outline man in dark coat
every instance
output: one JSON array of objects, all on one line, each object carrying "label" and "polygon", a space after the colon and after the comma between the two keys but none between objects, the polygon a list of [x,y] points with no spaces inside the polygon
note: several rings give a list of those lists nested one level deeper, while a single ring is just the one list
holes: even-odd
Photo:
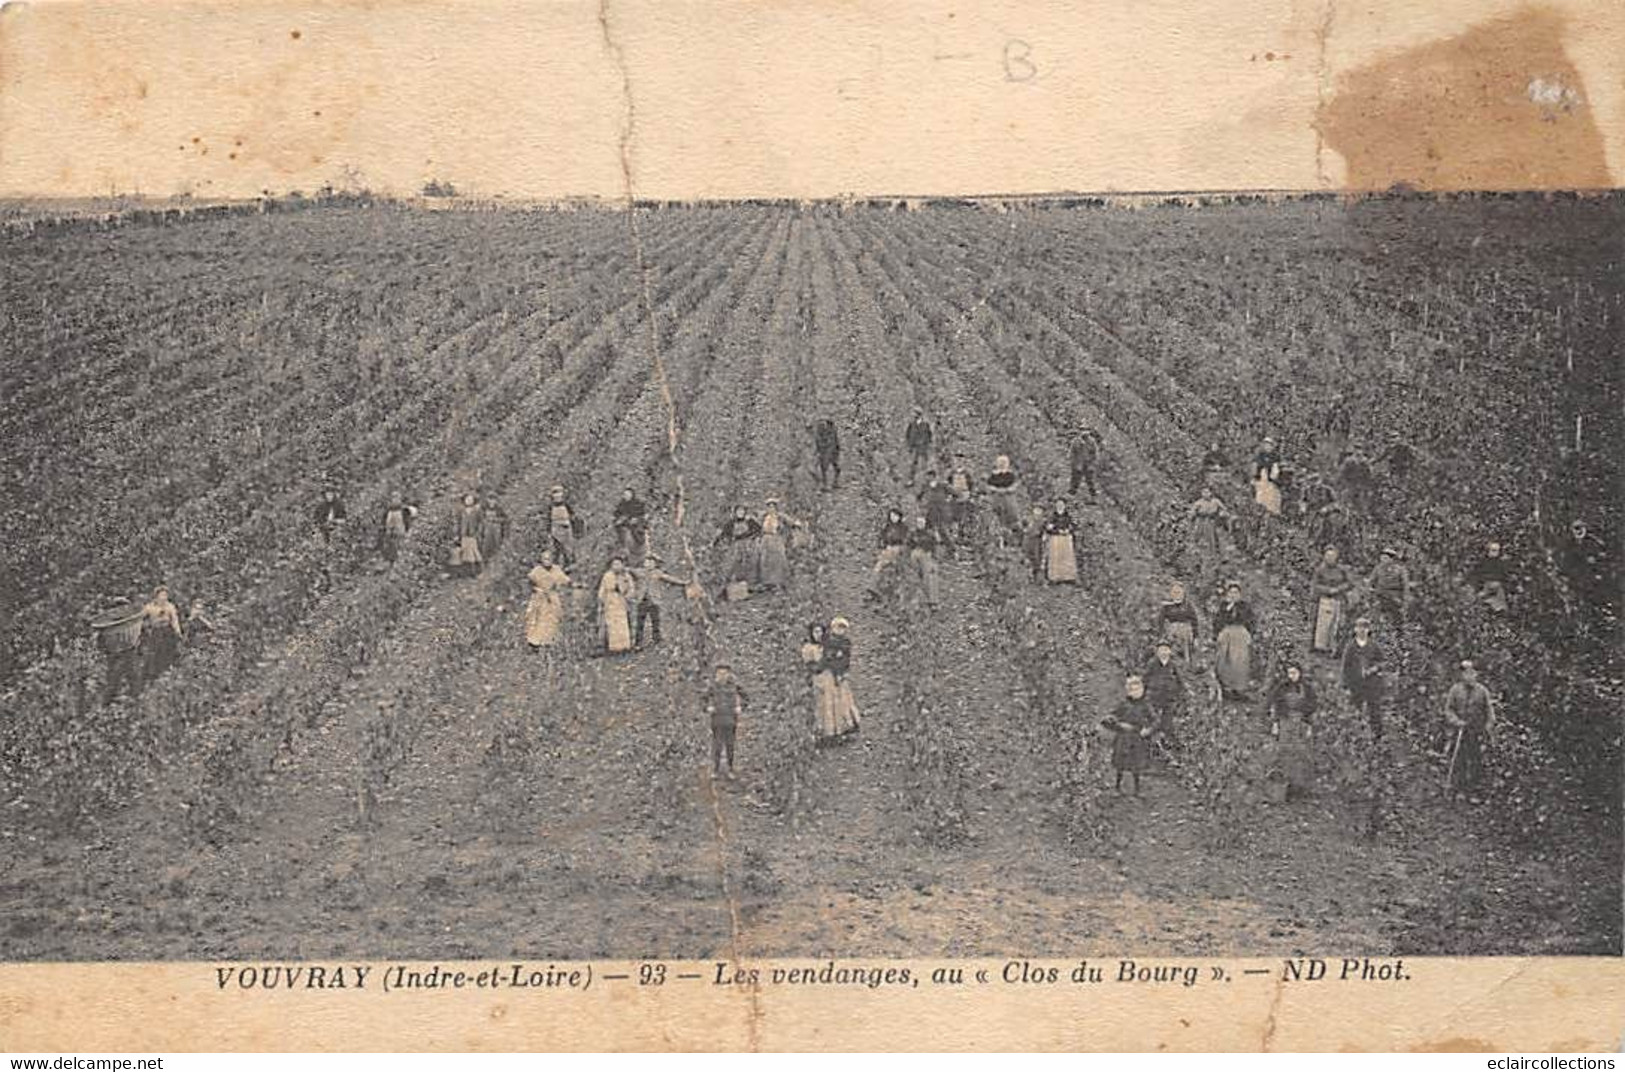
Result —
[{"label": "man in dark coat", "polygon": [[1080,483],[1086,486],[1090,504],[1097,501],[1096,477],[1100,450],[1100,439],[1098,433],[1092,428],[1085,426],[1073,440],[1070,449],[1070,474],[1069,493],[1074,495],[1078,492]]},{"label": "man in dark coat", "polygon": [[1468,582],[1483,604],[1494,613],[1503,614],[1508,611],[1513,583],[1511,570],[1500,543],[1492,541],[1487,544],[1484,554],[1468,573]]},{"label": "man in dark coat", "polygon": [[839,485],[840,469],[840,449],[838,432],[832,420],[825,418],[819,420],[814,427],[813,434],[821,487],[825,491]]},{"label": "man in dark coat", "polygon": [[1155,731],[1156,715],[1150,703],[1145,697],[1145,687],[1141,676],[1129,675],[1125,682],[1126,697],[1102,723],[1103,727],[1114,734],[1112,761],[1115,773],[1114,785],[1118,792],[1122,792],[1123,776],[1126,772],[1132,776],[1134,794],[1138,797],[1141,787],[1141,773],[1150,763],[1150,739]]},{"label": "man in dark coat", "polygon": [[1395,548],[1385,546],[1380,552],[1378,564],[1372,572],[1368,583],[1378,608],[1391,624],[1402,622],[1409,607],[1410,595],[1410,577]]},{"label": "man in dark coat", "polygon": [[953,525],[953,495],[933,469],[926,474],[926,483],[919,496],[920,505],[930,527],[941,541],[950,542]]},{"label": "man in dark coat", "polygon": [[623,489],[623,496],[613,509],[612,526],[615,532],[617,546],[621,552],[635,559],[644,549],[648,529],[647,506],[638,498],[632,486]]},{"label": "man in dark coat", "polygon": [[1353,509],[1359,513],[1370,513],[1374,499],[1375,483],[1370,460],[1363,452],[1353,449],[1342,461],[1339,472],[1339,480]]},{"label": "man in dark coat", "polygon": [[1382,675],[1386,656],[1371,634],[1371,620],[1362,616],[1355,621],[1353,638],[1345,645],[1341,669],[1342,684],[1348,690],[1354,709],[1365,714],[1374,736],[1380,738],[1382,734],[1381,705],[1384,688]]},{"label": "man in dark coat", "polygon": [[1593,535],[1584,521],[1577,519],[1571,523],[1568,536],[1556,554],[1556,562],[1565,579],[1582,602],[1607,604],[1615,594],[1609,582],[1608,546]]},{"label": "man in dark coat", "polygon": [[911,420],[905,430],[905,443],[910,455],[909,483],[913,483],[921,466],[929,466],[929,460],[933,439],[933,428],[924,415],[923,409],[916,407]]},{"label": "man in dark coat", "polygon": [[1173,659],[1173,647],[1169,640],[1161,640],[1156,644],[1154,656],[1141,675],[1144,684],[1146,697],[1157,715],[1157,727],[1165,744],[1172,746],[1176,740],[1175,721],[1183,708],[1185,693],[1184,685],[1177,665]]},{"label": "man in dark coat", "polygon": [[314,510],[314,520],[325,541],[330,542],[333,534],[337,527],[346,520],[347,514],[343,503],[335,489],[329,488],[324,493]]}]

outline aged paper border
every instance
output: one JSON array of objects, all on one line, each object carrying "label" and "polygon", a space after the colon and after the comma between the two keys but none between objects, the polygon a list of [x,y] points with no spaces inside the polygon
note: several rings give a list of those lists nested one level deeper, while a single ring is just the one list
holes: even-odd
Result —
[{"label": "aged paper border", "polygon": [[[228,199],[333,185],[408,195],[433,177],[485,198],[685,198],[1232,190],[1617,187],[1625,170],[1625,10],[1611,0],[1345,0],[951,3],[654,3],[649,0],[443,3],[438,0],[287,0],[250,4],[15,0],[0,10],[0,196],[93,198],[114,194]],[[15,1050],[445,1049],[1363,1049],[1596,1050],[1622,1046],[1625,964],[1619,959],[1407,959],[1407,983],[1282,983],[1282,961],[1195,958],[1179,964],[1226,968],[1232,980],[1189,986],[1001,984],[1005,961],[897,961],[918,975],[958,966],[972,983],[913,988],[713,986],[714,963],[667,965],[705,980],[640,987],[637,964],[594,963],[596,975],[630,974],[580,992],[242,992],[218,987],[215,964],[0,964],[0,1048]],[[1452,110],[1428,87],[1454,79],[1480,92],[1477,109]],[[767,958],[761,965],[821,966],[822,961]]]},{"label": "aged paper border", "polygon": [[[1139,959],[1138,966],[1198,966],[1198,983],[1117,984],[1118,958],[1088,958],[1105,971],[1105,983],[1075,985],[1066,981],[1077,959],[837,961],[837,965],[908,970],[928,981],[938,968],[960,968],[966,982],[879,987],[823,985],[718,986],[718,962],[667,962],[664,986],[640,985],[638,962],[594,962],[592,984],[572,992],[504,989],[381,992],[377,982],[396,962],[376,962],[366,990],[247,991],[219,986],[216,966],[208,964],[13,965],[0,966],[0,1044],[20,1052],[300,1050],[746,1050],[1417,1051],[1611,1051],[1620,1049],[1625,1028],[1625,964],[1616,958],[1402,958],[1408,982],[1339,982],[1340,960],[1330,958],[1328,982],[1285,982],[1282,960]],[[508,964],[586,970],[587,963],[515,959],[511,962],[439,962],[469,975]],[[1031,969],[1056,967],[1060,981],[1053,985],[1002,981],[1007,967],[1024,963]],[[744,967],[822,968],[828,960],[765,957]],[[1215,967],[1224,969],[1230,981],[1214,981]]]}]

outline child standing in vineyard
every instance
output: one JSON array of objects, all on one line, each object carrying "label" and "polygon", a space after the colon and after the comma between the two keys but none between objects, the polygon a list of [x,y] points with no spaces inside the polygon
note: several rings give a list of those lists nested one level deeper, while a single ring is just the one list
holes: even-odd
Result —
[{"label": "child standing in vineyard", "polygon": [[1125,699],[1119,703],[1113,714],[1103,721],[1102,726],[1115,734],[1112,759],[1115,774],[1114,789],[1122,793],[1124,773],[1132,775],[1134,796],[1141,794],[1141,774],[1150,763],[1150,739],[1154,732],[1157,717],[1151,705],[1145,698],[1145,688],[1141,676],[1130,674],[1125,680]]},{"label": "child standing in vineyard", "polygon": [[727,664],[718,664],[714,672],[714,678],[709,690],[707,708],[712,734],[712,773],[714,778],[724,776],[722,763],[726,762],[726,778],[731,781],[735,778],[735,748],[738,723],[746,702],[746,697]]}]

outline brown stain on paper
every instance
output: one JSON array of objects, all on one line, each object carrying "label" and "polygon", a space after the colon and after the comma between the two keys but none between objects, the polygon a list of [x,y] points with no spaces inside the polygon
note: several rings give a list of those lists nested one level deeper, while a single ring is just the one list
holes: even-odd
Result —
[{"label": "brown stain on paper", "polygon": [[1510,17],[1477,25],[1460,34],[1388,56],[1337,76],[1330,96],[1320,106],[1314,123],[1325,147],[1339,154],[1346,163],[1346,188],[1370,191],[1404,185],[1424,190],[1491,189],[1594,189],[1612,186],[1602,138],[1577,69],[1562,47],[1563,20],[1546,9],[1530,8]]}]

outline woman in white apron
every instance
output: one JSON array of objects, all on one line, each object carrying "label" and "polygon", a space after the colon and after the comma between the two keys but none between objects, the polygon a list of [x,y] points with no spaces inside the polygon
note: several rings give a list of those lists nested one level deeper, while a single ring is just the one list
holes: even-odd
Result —
[{"label": "woman in white apron", "polygon": [[1044,527],[1044,567],[1047,580],[1052,584],[1075,584],[1077,580],[1077,568],[1074,537],[1076,526],[1074,519],[1063,500],[1058,500]]},{"label": "woman in white apron", "polygon": [[543,550],[539,564],[531,570],[528,576],[532,591],[525,615],[526,640],[533,651],[554,646],[560,639],[565,610],[563,600],[570,584],[570,577],[556,564],[552,550]]},{"label": "woman in white apron", "polygon": [[635,588],[631,574],[625,569],[624,561],[617,556],[602,577],[598,589],[600,636],[605,654],[619,654],[633,649],[633,635],[631,613]]}]

